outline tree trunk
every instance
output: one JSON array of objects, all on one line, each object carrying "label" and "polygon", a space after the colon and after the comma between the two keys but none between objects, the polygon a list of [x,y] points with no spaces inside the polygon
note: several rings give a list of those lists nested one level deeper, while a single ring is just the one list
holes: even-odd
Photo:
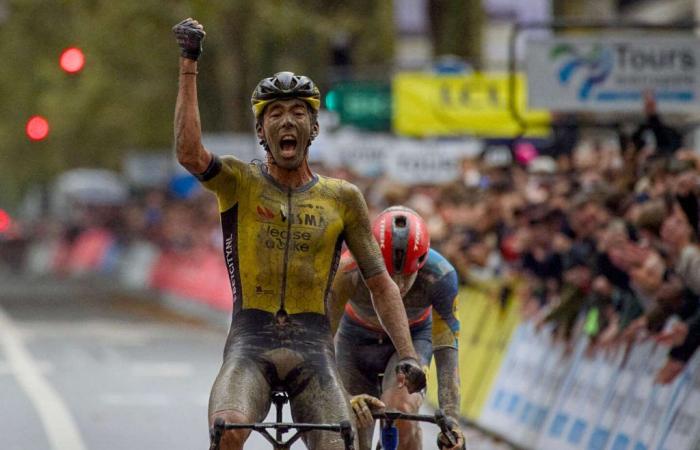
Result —
[{"label": "tree trunk", "polygon": [[435,56],[451,54],[461,57],[478,69],[481,62],[482,38],[482,27],[484,20],[484,13],[480,0],[429,0],[428,6],[432,40]]}]

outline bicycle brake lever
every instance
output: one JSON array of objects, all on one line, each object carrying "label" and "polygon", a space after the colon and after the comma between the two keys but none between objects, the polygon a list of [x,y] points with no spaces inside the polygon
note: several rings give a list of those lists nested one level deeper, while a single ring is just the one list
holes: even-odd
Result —
[{"label": "bicycle brake lever", "polygon": [[454,447],[457,442],[453,432],[449,428],[447,422],[446,416],[442,410],[438,409],[435,413],[435,421],[436,423],[447,440],[447,442],[450,447]]},{"label": "bicycle brake lever", "polygon": [[347,450],[354,450],[354,433],[350,421],[346,420],[340,421],[340,433],[342,438],[344,442],[345,448]]},{"label": "bicycle brake lever", "polygon": [[210,450],[218,450],[220,443],[225,427],[225,421],[222,417],[217,417],[214,422],[214,426],[210,429]]}]

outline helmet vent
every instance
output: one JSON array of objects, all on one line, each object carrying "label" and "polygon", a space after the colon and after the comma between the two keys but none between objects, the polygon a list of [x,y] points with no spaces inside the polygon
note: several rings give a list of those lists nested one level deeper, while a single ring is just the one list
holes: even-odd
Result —
[{"label": "helmet vent", "polygon": [[405,228],[407,225],[407,220],[406,216],[397,216],[394,220],[394,225],[399,228]]}]

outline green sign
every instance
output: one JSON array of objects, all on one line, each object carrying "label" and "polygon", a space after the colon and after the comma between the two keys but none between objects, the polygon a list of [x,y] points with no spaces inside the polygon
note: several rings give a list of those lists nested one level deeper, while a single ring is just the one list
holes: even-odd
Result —
[{"label": "green sign", "polygon": [[328,110],[338,112],[341,123],[368,130],[379,131],[387,131],[391,129],[391,86],[389,82],[371,82],[353,81],[349,82],[336,83],[327,93],[325,97],[325,105]]}]

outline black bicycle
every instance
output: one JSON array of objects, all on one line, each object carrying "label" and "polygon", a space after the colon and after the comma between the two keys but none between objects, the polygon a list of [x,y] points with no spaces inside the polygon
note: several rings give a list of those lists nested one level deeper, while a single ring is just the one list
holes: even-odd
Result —
[{"label": "black bicycle", "polygon": [[[330,431],[339,433],[343,440],[346,450],[354,450],[354,433],[350,421],[345,420],[337,424],[283,423],[282,418],[283,407],[289,400],[288,394],[283,390],[272,390],[271,397],[276,409],[276,422],[243,424],[237,423],[227,423],[221,418],[216,419],[210,433],[210,450],[219,450],[221,439],[225,430],[242,429],[251,429],[261,434],[272,446],[273,450],[289,450],[294,443],[307,431]],[[285,439],[283,435],[291,431],[296,432],[290,437]],[[270,431],[274,429],[274,436]]]}]

